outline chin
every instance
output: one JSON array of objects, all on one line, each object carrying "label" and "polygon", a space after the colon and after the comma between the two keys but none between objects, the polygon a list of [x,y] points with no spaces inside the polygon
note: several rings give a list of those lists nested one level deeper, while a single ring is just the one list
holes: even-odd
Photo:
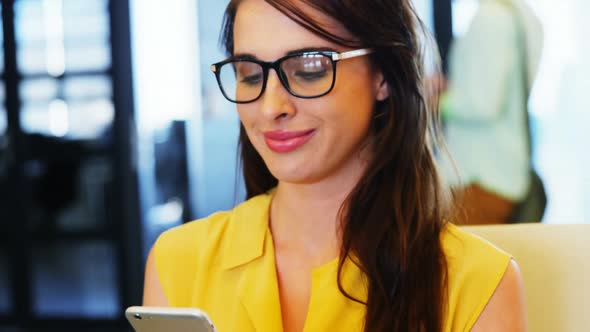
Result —
[{"label": "chin", "polygon": [[314,182],[318,177],[314,172],[310,170],[305,167],[294,167],[291,165],[284,167],[270,166],[269,164],[269,169],[272,175],[280,182],[298,184],[309,184]]}]

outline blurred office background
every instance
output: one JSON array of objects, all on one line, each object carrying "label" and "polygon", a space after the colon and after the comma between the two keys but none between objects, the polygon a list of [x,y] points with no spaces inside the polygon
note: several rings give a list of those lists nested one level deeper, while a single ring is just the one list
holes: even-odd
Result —
[{"label": "blurred office background", "polygon": [[[121,314],[126,306],[140,304],[144,261],[151,244],[163,230],[222,209],[228,209],[242,199],[244,190],[237,173],[236,152],[238,123],[235,106],[223,100],[208,65],[225,57],[218,44],[219,30],[226,1],[218,0],[1,0],[0,109],[0,331],[48,331],[53,330],[110,331],[129,330]],[[530,4],[542,20],[545,28],[545,49],[540,76],[531,99],[535,151],[534,162],[545,181],[550,201],[543,223],[590,223],[590,98],[590,47],[586,37],[590,32],[590,23],[582,16],[590,10],[587,0],[530,0]],[[444,58],[452,39],[466,29],[479,0],[415,0],[419,12],[437,39]]]}]

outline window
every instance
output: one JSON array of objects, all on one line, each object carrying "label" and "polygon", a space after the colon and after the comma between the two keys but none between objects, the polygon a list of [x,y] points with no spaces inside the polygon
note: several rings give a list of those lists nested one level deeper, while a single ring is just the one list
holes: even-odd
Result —
[{"label": "window", "polygon": [[107,0],[76,1],[72,0],[20,0],[15,3],[15,14],[17,53],[19,70],[24,76],[20,86],[22,104],[21,123],[24,132],[71,139],[96,139],[107,134],[114,117],[111,83],[107,73],[111,65],[109,38]]},{"label": "window", "polygon": [[[0,131],[0,181],[3,197],[0,201],[2,231],[0,235],[0,331],[9,330],[8,323],[33,329],[69,330],[75,325],[77,330],[86,330],[95,324],[123,327],[128,326],[121,314],[124,307],[140,301],[141,260],[139,235],[126,230],[140,228],[131,141],[133,134],[133,109],[131,80],[128,5],[127,0],[14,0],[2,2],[5,40],[2,56],[8,60],[2,66],[8,74],[2,76],[0,87],[10,87],[0,94],[11,120],[6,124],[4,110],[0,107],[0,128],[9,127],[11,158],[5,158],[3,138]],[[14,261],[8,254],[19,255]]]}]

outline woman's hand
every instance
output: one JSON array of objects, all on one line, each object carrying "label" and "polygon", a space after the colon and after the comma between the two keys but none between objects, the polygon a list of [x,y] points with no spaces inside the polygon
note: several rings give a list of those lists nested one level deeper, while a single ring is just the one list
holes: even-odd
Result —
[{"label": "woman's hand", "polygon": [[153,247],[147,258],[144,282],[143,302],[143,306],[154,306],[165,307],[169,305],[167,300],[157,272],[155,261],[155,257]]}]

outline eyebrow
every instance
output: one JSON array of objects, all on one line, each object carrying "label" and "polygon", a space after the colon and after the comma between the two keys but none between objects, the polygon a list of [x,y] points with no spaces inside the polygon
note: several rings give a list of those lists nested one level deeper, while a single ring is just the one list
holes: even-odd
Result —
[{"label": "eyebrow", "polygon": [[[334,52],[339,53],[340,51],[334,49],[329,47],[305,47],[307,48],[303,48],[292,50],[287,52],[284,56],[294,55],[307,52]],[[256,55],[249,53],[239,53],[230,57],[230,59],[254,59],[259,60],[259,59]]]}]

